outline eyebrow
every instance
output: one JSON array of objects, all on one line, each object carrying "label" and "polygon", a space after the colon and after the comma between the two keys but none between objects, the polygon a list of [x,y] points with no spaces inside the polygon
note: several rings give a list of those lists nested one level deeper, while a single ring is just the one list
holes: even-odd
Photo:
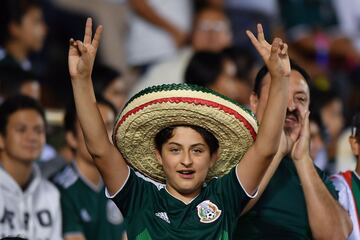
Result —
[{"label": "eyebrow", "polygon": [[[189,146],[191,147],[202,146],[207,146],[205,144],[201,143],[196,143]],[[181,144],[174,142],[170,142],[168,143],[169,145],[172,144],[179,146],[183,146]]]}]

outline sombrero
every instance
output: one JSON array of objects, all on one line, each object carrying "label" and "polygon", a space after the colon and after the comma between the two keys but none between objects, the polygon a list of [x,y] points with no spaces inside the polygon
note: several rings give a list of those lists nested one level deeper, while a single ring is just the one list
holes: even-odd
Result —
[{"label": "sombrero", "polygon": [[252,112],[234,101],[209,89],[194,85],[184,84],[165,84],[144,89],[135,95],[128,101],[123,110],[117,118],[114,129],[113,136],[113,141],[129,165],[146,176],[156,181],[162,182],[166,182],[166,177],[162,167],[156,159],[154,138],[159,131],[167,127],[175,125],[194,125],[202,127],[212,133],[219,140],[219,158],[208,173],[207,180],[224,175],[239,162],[247,150],[255,140],[258,127],[258,123]]}]

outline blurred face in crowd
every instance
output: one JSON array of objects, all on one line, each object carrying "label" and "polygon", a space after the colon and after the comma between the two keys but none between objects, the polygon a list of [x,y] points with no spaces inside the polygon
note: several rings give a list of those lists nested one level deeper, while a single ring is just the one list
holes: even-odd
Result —
[{"label": "blurred face in crowd", "polygon": [[[70,147],[76,151],[75,157],[77,160],[81,160],[91,164],[93,163],[90,153],[88,152],[82,130],[81,129],[80,124],[78,120],[76,120],[76,133],[70,132],[66,135],[67,141]],[[105,125],[108,135],[109,139],[111,140],[112,131],[113,125],[115,118],[115,116],[112,110],[107,106],[102,104],[98,104],[98,106],[100,113]]]},{"label": "blurred face in crowd", "polygon": [[310,155],[312,159],[316,159],[318,153],[325,147],[324,142],[321,136],[320,128],[316,122],[310,120],[309,124],[310,126]]},{"label": "blurred face in crowd", "polygon": [[167,190],[176,197],[183,196],[187,196],[191,198],[195,197],[200,192],[209,170],[212,167],[216,160],[216,154],[211,154],[209,146],[199,132],[189,127],[176,127],[173,131],[173,136],[162,145],[161,152],[157,151],[157,158],[159,162],[163,167],[167,178]]},{"label": "blurred face in crowd", "polygon": [[351,147],[352,152],[355,156],[357,159],[357,171],[359,174],[360,168],[360,129],[358,128],[354,129],[352,129],[352,134],[349,138],[349,142]]},{"label": "blurred face in crowd", "polygon": [[126,82],[122,79],[120,78],[116,78],[107,86],[103,94],[104,98],[111,102],[114,105],[118,112],[120,112],[126,102],[128,95],[128,90],[126,86]]},{"label": "blurred face in crowd", "polygon": [[326,129],[330,136],[331,137],[335,137],[339,136],[342,130],[344,125],[343,110],[343,106],[341,101],[338,97],[326,105],[320,110],[321,118]]},{"label": "blurred face in crowd", "polygon": [[5,135],[0,134],[0,140],[1,158],[2,160],[7,159],[18,162],[26,164],[30,164],[34,161],[38,159],[44,146],[46,139],[45,127],[45,123],[42,117],[36,110],[30,109],[23,109],[18,111],[17,111],[10,115],[7,122],[6,131]]},{"label": "blurred face in crowd", "polygon": [[31,7],[26,13],[23,17],[20,23],[12,23],[10,28],[12,39],[16,41],[21,44],[25,48],[31,51],[40,51],[43,46],[44,40],[46,36],[46,32],[47,32],[45,23],[43,18],[43,14],[41,9],[36,7]]},{"label": "blurred face in crowd", "polygon": [[192,46],[195,51],[200,51],[204,50],[209,51],[218,52],[227,47],[231,45],[232,41],[232,36],[230,26],[228,20],[224,14],[220,11],[213,9],[206,9],[199,13],[195,21],[194,26],[192,37]]},{"label": "blurred face in crowd", "polygon": [[242,104],[248,104],[249,99],[252,91],[250,86],[236,77],[236,66],[234,62],[229,60],[225,60],[223,64],[223,68],[221,74],[214,83],[209,87],[214,90]]},{"label": "blurred face in crowd", "polygon": [[40,101],[41,95],[41,87],[39,82],[34,80],[33,81],[29,80],[30,81],[25,81],[20,87],[20,93],[23,95],[31,97],[37,100],[38,101]]},{"label": "blurred face in crowd", "polygon": [[[298,128],[301,123],[301,118],[309,108],[310,99],[309,88],[304,77],[300,73],[296,71],[292,71],[290,77],[288,97],[288,103],[285,121],[284,128],[285,132],[291,132],[293,129]],[[261,123],[262,119],[268,99],[270,88],[271,77],[269,73],[265,75],[265,76],[262,82],[260,93],[260,96],[256,96],[255,92],[251,95],[250,102],[252,111],[254,111],[260,123]]]}]

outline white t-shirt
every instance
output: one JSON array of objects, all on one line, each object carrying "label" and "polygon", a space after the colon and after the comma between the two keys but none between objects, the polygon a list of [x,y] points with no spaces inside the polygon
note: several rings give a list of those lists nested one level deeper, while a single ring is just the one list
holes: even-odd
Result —
[{"label": "white t-shirt", "polygon": [[[146,20],[132,12],[130,15],[129,24],[129,29],[127,47],[128,61],[130,65],[141,65],[167,58],[176,55],[177,49],[172,37],[164,30],[150,23]],[[177,27],[181,30],[189,33],[192,25],[192,1],[188,0],[146,0],[151,7],[161,16]]]},{"label": "white t-shirt", "polygon": [[55,240],[62,239],[62,222],[60,202],[60,195],[56,187],[51,183],[41,177],[39,169],[35,165],[33,172],[33,178],[30,184],[24,192],[13,178],[3,169],[0,166],[0,239],[4,237],[12,237],[16,236],[32,240]]}]

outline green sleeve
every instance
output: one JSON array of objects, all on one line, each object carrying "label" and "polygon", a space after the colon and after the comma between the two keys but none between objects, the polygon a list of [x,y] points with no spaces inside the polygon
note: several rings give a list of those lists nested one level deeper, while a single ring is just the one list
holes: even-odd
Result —
[{"label": "green sleeve", "polygon": [[75,206],[74,202],[70,196],[70,194],[65,190],[67,189],[62,189],[61,192],[61,206],[62,210],[63,226],[63,232],[64,236],[67,234],[82,234],[83,232],[81,221],[78,211]]},{"label": "green sleeve", "polygon": [[125,184],[113,198],[114,203],[116,204],[122,213],[125,218],[128,218],[129,216],[133,216],[135,212],[139,211],[139,209],[143,209],[146,204],[151,196],[153,196],[155,191],[158,191],[156,185],[152,180],[148,180],[147,178],[142,176],[138,176],[133,170],[130,170],[130,174]]}]

